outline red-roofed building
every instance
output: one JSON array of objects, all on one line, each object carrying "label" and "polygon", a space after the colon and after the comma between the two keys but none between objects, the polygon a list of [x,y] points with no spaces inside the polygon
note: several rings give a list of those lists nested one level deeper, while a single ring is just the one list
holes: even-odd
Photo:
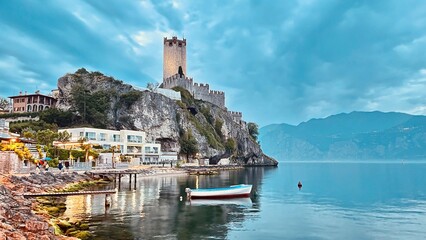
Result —
[{"label": "red-roofed building", "polygon": [[39,93],[41,92],[37,91],[33,94],[22,94],[22,92],[20,92],[20,94],[16,96],[10,96],[9,98],[13,100],[12,107],[12,113],[35,112],[42,111],[56,106],[57,99],[51,96],[41,94]]}]

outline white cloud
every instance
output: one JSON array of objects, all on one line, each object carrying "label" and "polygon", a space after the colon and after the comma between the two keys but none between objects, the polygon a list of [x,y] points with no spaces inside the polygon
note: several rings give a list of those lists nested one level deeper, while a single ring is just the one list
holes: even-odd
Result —
[{"label": "white cloud", "polygon": [[139,45],[143,47],[145,47],[155,42],[158,42],[165,37],[171,36],[170,32],[166,32],[157,30],[153,31],[139,31],[136,33],[132,35],[132,37],[136,42]]}]

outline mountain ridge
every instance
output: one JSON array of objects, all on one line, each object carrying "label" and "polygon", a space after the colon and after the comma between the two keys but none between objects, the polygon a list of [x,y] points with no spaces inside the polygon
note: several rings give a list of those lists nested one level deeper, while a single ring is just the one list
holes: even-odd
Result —
[{"label": "mountain ridge", "polygon": [[360,160],[373,159],[391,159],[426,158],[426,116],[409,114],[396,112],[379,112],[381,111],[367,112],[356,111],[348,113],[342,113],[330,116],[320,119],[312,119],[297,125],[281,124],[274,124],[265,126],[260,129],[259,139],[263,149],[266,153],[280,160],[317,160],[332,159],[351,160],[356,159]]}]

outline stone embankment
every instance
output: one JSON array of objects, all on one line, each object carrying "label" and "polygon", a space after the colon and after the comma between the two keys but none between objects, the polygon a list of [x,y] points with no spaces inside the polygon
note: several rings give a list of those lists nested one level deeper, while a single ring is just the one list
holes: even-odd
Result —
[{"label": "stone embankment", "polygon": [[27,199],[22,196],[23,193],[35,193],[60,190],[68,184],[84,181],[85,182],[93,179],[88,175],[75,173],[63,174],[53,174],[49,172],[41,174],[31,174],[28,176],[0,176],[0,240],[7,239],[32,239],[36,240],[59,239],[77,239],[72,237],[59,236],[55,235],[55,231],[53,227],[49,225],[49,216],[44,214],[35,214],[33,210],[37,208],[37,201],[34,199]]},{"label": "stone embankment", "polygon": [[225,170],[238,170],[244,168],[243,166],[239,165],[222,165],[224,166],[218,165],[213,165],[211,166],[191,166],[181,168],[184,169],[190,175],[212,175],[219,174],[220,171]]}]

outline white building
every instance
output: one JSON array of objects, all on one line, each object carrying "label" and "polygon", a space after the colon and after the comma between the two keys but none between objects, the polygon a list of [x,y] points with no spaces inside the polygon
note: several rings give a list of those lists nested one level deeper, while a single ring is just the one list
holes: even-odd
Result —
[{"label": "white building", "polygon": [[148,162],[150,163],[155,162],[159,162],[160,156],[162,155],[161,150],[161,144],[157,143],[150,143],[146,142],[146,133],[142,131],[124,130],[112,130],[92,128],[70,128],[68,129],[62,129],[58,132],[62,132],[66,131],[71,134],[70,143],[63,143],[65,144],[56,143],[56,145],[75,145],[80,139],[85,138],[87,143],[102,146],[103,149],[109,149],[115,145],[117,148],[116,154],[128,155],[132,157],[141,159],[141,163]]}]

